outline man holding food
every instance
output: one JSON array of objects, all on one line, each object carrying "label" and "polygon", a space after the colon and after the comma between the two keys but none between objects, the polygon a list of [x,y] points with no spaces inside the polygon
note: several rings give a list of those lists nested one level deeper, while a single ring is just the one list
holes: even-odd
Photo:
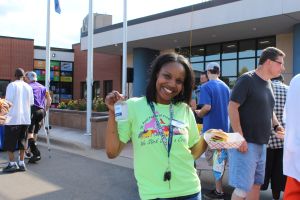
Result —
[{"label": "man holding food", "polygon": [[[201,86],[200,100],[199,104],[203,105],[201,109],[195,111],[198,117],[203,117],[203,133],[211,129],[221,129],[222,131],[229,132],[229,124],[228,111],[227,109],[229,100],[230,92],[229,88],[223,81],[219,79],[220,73],[220,68],[219,64],[215,62],[210,62],[206,67],[208,78],[210,80]],[[224,199],[224,194],[222,185],[222,181],[225,165],[225,159],[227,158],[227,154],[226,150],[222,150],[217,152],[216,150],[212,150],[208,148],[205,154],[207,160],[210,165],[213,165],[213,159],[216,165],[216,154],[218,158],[225,158],[219,163],[222,163],[221,170],[216,173],[214,172],[216,189],[204,195],[207,199]]]},{"label": "man holding food", "polygon": [[238,149],[229,149],[229,184],[235,188],[232,195],[232,200],[240,200],[245,199],[258,200],[261,186],[264,182],[266,155],[266,145],[271,134],[272,125],[275,132],[284,130],[273,112],[275,101],[270,79],[278,76],[284,71],[284,60],[285,54],[280,50],[274,47],[268,47],[262,51],[259,61],[259,65],[256,70],[250,71],[239,77],[232,91],[229,104],[229,115],[232,129],[243,136],[245,140]]}]

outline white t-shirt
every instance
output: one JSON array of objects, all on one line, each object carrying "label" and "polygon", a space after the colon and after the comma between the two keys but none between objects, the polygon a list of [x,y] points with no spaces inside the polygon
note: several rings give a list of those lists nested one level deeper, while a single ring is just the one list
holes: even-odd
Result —
[{"label": "white t-shirt", "polygon": [[30,125],[31,123],[31,105],[35,104],[34,103],[34,100],[33,93],[32,89],[28,84],[21,80],[17,80],[13,82],[12,82],[7,86],[6,93],[6,100],[10,101],[12,103],[12,107],[10,108],[5,125]]},{"label": "white t-shirt", "polygon": [[299,104],[300,100],[300,74],[297,74],[291,81],[287,96],[285,108],[285,112],[286,132],[284,140],[284,149],[283,166],[283,170],[284,174],[291,177],[297,179],[300,183],[300,162],[299,158],[300,146],[300,128],[299,124],[300,108]]}]

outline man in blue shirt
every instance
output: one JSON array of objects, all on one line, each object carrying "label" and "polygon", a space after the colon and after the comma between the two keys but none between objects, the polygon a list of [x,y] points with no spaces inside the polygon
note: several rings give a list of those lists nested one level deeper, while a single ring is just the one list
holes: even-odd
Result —
[{"label": "man in blue shirt", "polygon": [[[220,68],[219,64],[215,62],[210,62],[206,68],[209,81],[201,86],[200,101],[199,103],[204,106],[200,110],[196,110],[196,112],[199,117],[203,117],[203,133],[210,129],[221,129],[226,132],[230,131],[229,130],[228,103],[229,103],[230,89],[223,81],[219,79],[220,73]],[[223,172],[221,176],[215,183],[217,188],[204,196],[209,199],[224,199],[224,195],[222,186],[222,182]],[[208,148],[206,154],[206,158],[212,166],[212,160],[214,151]]]}]

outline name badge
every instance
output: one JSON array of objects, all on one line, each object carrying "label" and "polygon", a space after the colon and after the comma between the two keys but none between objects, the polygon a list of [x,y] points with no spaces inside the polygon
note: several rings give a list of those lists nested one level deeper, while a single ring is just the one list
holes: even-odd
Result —
[{"label": "name badge", "polygon": [[185,124],[183,122],[176,120],[173,119],[171,122],[171,126],[172,125],[179,128],[184,128],[185,126]]}]

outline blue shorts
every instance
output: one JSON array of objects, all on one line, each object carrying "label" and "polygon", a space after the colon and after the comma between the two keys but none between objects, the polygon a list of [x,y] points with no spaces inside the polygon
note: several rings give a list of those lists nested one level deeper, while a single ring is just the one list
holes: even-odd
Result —
[{"label": "blue shorts", "polygon": [[238,188],[243,190],[246,192],[250,192],[251,188],[252,188],[253,184],[260,185],[264,183],[265,168],[266,156],[266,145],[261,145],[252,143],[248,143],[248,150],[246,153],[242,153],[235,149],[228,149],[229,159],[229,185],[233,186],[234,188]]}]

